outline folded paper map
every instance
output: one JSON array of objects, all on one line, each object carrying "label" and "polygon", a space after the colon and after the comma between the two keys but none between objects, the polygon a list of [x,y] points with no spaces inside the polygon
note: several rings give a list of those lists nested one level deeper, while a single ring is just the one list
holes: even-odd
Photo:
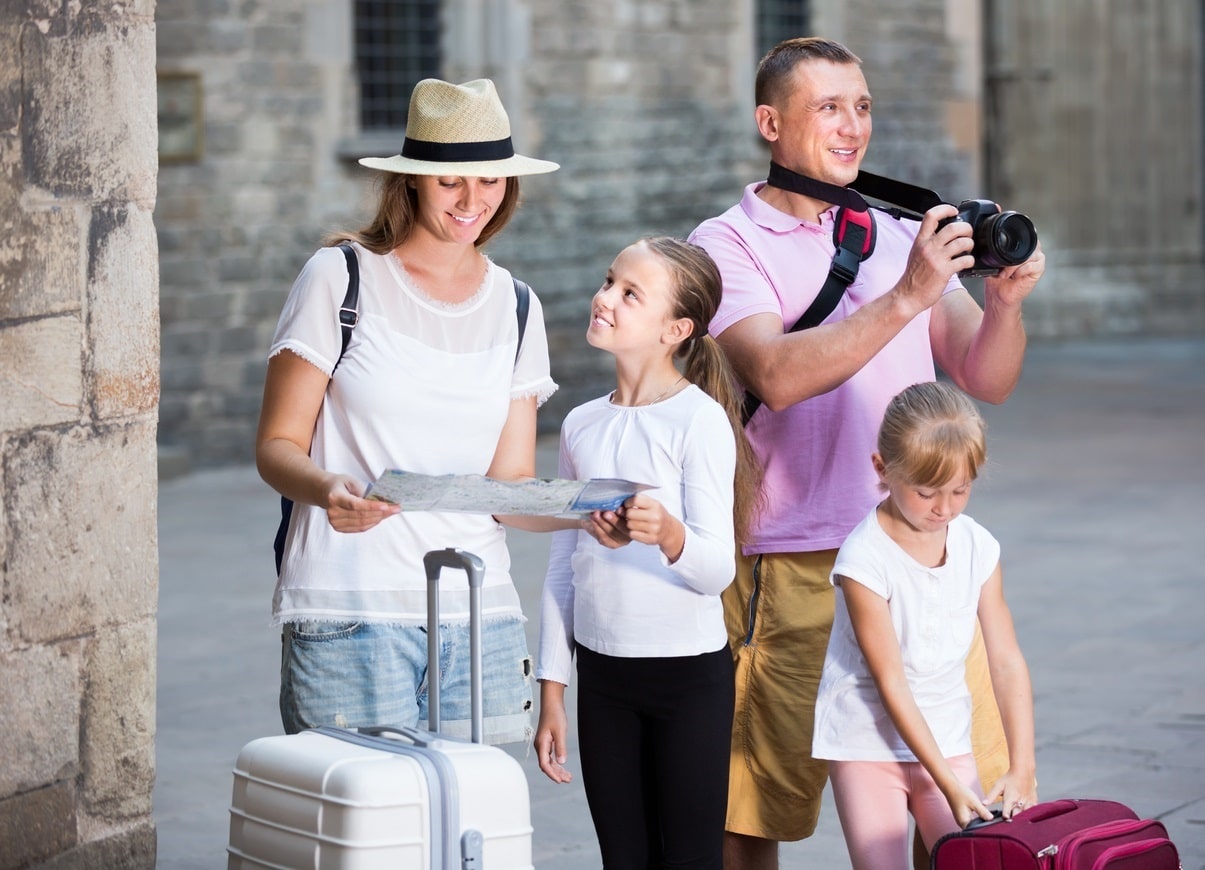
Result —
[{"label": "folded paper map", "polygon": [[499,481],[480,475],[428,475],[391,469],[385,471],[369,488],[366,498],[399,504],[404,511],[438,511],[537,516],[581,516],[596,510],[614,510],[633,494],[653,487],[620,479],[595,479],[583,481],[559,479],[534,479],[512,482]]}]

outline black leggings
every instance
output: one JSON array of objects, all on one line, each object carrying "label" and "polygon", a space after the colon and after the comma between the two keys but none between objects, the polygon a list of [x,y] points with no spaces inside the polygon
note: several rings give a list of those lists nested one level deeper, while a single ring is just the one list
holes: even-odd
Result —
[{"label": "black leggings", "polygon": [[721,870],[734,696],[734,665],[728,647],[698,656],[655,658],[620,658],[599,654],[579,645],[576,649],[578,676],[578,733],[585,791],[606,870],[660,870],[666,868]]}]

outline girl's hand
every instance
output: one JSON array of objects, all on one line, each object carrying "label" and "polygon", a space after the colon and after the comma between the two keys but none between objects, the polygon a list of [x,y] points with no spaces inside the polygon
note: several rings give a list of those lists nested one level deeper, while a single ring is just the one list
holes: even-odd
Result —
[{"label": "girl's hand", "polygon": [[960,829],[964,828],[972,821],[977,818],[987,821],[993,820],[993,815],[984,802],[980,801],[973,791],[956,779],[951,786],[952,790],[946,793],[947,800]]},{"label": "girl's hand", "polygon": [[1019,772],[1010,768],[993,786],[986,796],[985,802],[989,804],[1000,801],[1002,805],[1002,813],[1004,818],[1008,819],[1028,808],[1032,807],[1038,802],[1036,778],[1030,773]]},{"label": "girl's hand", "polygon": [[555,693],[544,692],[542,682],[541,703],[538,725],[533,742],[540,768],[548,778],[557,783],[570,783],[573,775],[563,766],[567,760],[567,719],[563,702],[563,694],[564,686],[559,686],[562,697],[557,698]]},{"label": "girl's hand", "polygon": [[592,536],[602,546],[612,549],[617,549],[630,543],[631,539],[626,523],[621,513],[616,511],[593,511],[590,516],[582,521],[582,529]]},{"label": "girl's hand", "polygon": [[635,541],[659,547],[671,563],[675,562],[681,555],[684,545],[685,532],[681,522],[667,512],[661,503],[641,493],[628,498],[624,503],[623,514],[630,537]]},{"label": "girl's hand", "polygon": [[365,488],[361,482],[347,475],[333,475],[331,484],[326,496],[328,522],[336,531],[346,533],[362,532],[372,528],[385,519],[400,512],[401,507],[395,504],[362,498]]}]

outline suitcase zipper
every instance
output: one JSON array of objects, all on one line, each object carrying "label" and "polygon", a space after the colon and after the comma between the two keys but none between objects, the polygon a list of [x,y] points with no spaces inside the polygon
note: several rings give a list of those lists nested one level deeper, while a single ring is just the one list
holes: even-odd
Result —
[{"label": "suitcase zipper", "polygon": [[1143,858],[1141,866],[1148,866],[1147,862],[1160,856],[1168,860],[1155,866],[1171,866],[1174,861],[1176,866],[1180,866],[1178,854],[1170,840],[1159,838],[1151,838],[1111,846],[1105,849],[1093,863],[1091,870],[1105,870],[1114,865],[1114,861],[1125,861],[1124,866],[1132,866],[1132,861],[1127,859]]},{"label": "suitcase zipper", "polygon": [[1061,853],[1059,847],[1052,854],[1059,854],[1060,858],[1055,863],[1055,870],[1078,867],[1082,863],[1082,851],[1094,847],[1107,849],[1113,847],[1105,841],[1120,839],[1146,833],[1148,829],[1152,833],[1165,835],[1166,830],[1161,823],[1150,819],[1120,819],[1094,825],[1069,834],[1060,841]]}]

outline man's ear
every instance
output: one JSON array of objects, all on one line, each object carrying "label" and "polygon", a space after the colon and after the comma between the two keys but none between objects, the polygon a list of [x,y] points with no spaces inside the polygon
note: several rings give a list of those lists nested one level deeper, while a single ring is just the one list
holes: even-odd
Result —
[{"label": "man's ear", "polygon": [[777,109],[767,104],[761,104],[755,108],[755,121],[760,134],[768,142],[776,142],[779,137],[779,114]]}]

